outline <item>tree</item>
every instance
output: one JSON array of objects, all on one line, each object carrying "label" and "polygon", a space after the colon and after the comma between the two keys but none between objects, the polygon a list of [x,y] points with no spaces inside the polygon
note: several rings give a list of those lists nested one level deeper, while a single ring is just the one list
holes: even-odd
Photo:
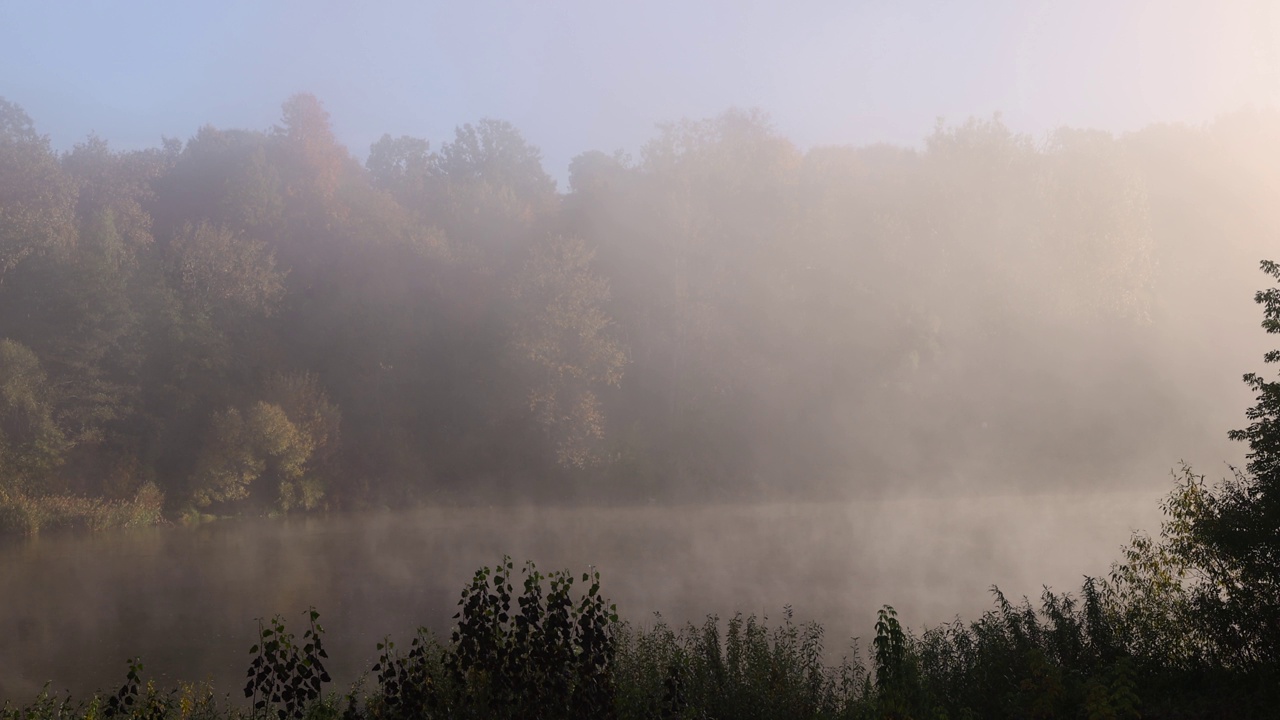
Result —
[{"label": "tree", "polygon": [[418,182],[418,186],[428,190],[417,203],[422,207],[417,211],[443,230],[451,244],[473,269],[481,273],[508,277],[518,269],[522,253],[539,234],[533,229],[553,216],[558,204],[554,180],[543,170],[539,148],[528,143],[514,126],[504,121],[485,119],[474,126],[469,124],[457,128],[454,141],[443,144],[433,157],[431,183]]},{"label": "tree", "polygon": [[[1158,540],[1137,535],[1124,563],[1113,570],[1113,582],[1127,617],[1135,652],[1188,664],[1248,671],[1268,667],[1274,672],[1280,662],[1280,381],[1268,381],[1251,372],[1243,378],[1257,393],[1257,403],[1246,414],[1251,423],[1247,429],[1230,431],[1229,438],[1250,443],[1247,468],[1212,487],[1185,465],[1163,507],[1166,517]],[[1280,287],[1259,291],[1254,298],[1264,309],[1263,327],[1269,333],[1280,333]],[[1280,281],[1280,264],[1264,260],[1261,270]],[[1266,363],[1280,362],[1280,349],[1265,353]]]},{"label": "tree", "polygon": [[1040,266],[1053,269],[1028,273],[1056,286],[1044,287],[1046,310],[1064,315],[1079,314],[1098,319],[1125,317],[1141,321],[1148,319],[1154,271],[1154,240],[1151,227],[1146,186],[1130,153],[1125,152],[1121,144],[1105,132],[1061,129],[1055,133],[1043,157],[1044,168],[1040,173],[1041,190],[1048,218],[1037,254]]},{"label": "tree", "polygon": [[346,149],[338,143],[331,129],[328,112],[314,95],[303,93],[290,97],[282,106],[283,125],[275,130],[285,157],[285,191],[288,196],[306,201],[303,207],[326,221],[340,220],[346,216],[343,208],[334,201],[344,170],[350,159]]},{"label": "tree", "polygon": [[0,491],[13,490],[28,492],[41,490],[51,472],[62,463],[68,444],[65,436],[54,422],[45,375],[36,356],[30,349],[10,339],[0,339]]},{"label": "tree", "polygon": [[519,131],[509,122],[484,118],[476,125],[466,124],[456,129],[454,141],[443,145],[436,161],[438,170],[455,182],[483,182],[490,185],[508,188],[523,201],[535,204],[548,201],[555,196],[555,181],[543,170],[539,148],[528,143]]},{"label": "tree", "polygon": [[[1248,441],[1250,448],[1248,470],[1259,486],[1256,491],[1269,497],[1271,502],[1280,501],[1280,381],[1268,381],[1254,373],[1244,375],[1244,382],[1257,393],[1257,404],[1246,412],[1246,417],[1253,422],[1247,429],[1230,431],[1229,435],[1233,440]],[[1280,287],[1257,291],[1254,301],[1264,307],[1263,329],[1270,334],[1280,334]],[[1280,265],[1272,261],[1263,261],[1260,266],[1263,272],[1280,281]],[[1263,358],[1266,363],[1280,363],[1280,349],[1268,352]]]},{"label": "tree", "polygon": [[169,244],[169,269],[192,313],[229,317],[250,316],[269,316],[274,312],[283,294],[283,273],[276,271],[274,254],[262,243],[245,237],[229,228],[202,224],[186,225]]},{"label": "tree", "polygon": [[[1222,486],[1219,493],[1206,499],[1205,514],[1193,522],[1190,530],[1212,564],[1211,576],[1219,587],[1206,588],[1201,595],[1202,603],[1217,612],[1226,632],[1239,643],[1240,660],[1280,664],[1280,380],[1269,380],[1250,372],[1243,379],[1256,393],[1256,404],[1245,413],[1251,423],[1246,429],[1230,431],[1229,438],[1250,444],[1247,469]],[[1268,334],[1280,334],[1280,286],[1258,291],[1254,299],[1264,310],[1262,326]],[[1260,265],[1263,272],[1280,282],[1280,264],[1264,260]],[[1280,362],[1280,349],[1268,351],[1263,358],[1267,364]]]},{"label": "tree", "polygon": [[259,401],[244,412],[232,407],[213,416],[207,438],[192,479],[192,499],[197,506],[243,501],[256,494],[285,512],[299,506],[310,509],[316,505],[324,492],[306,477],[306,465],[315,447],[313,438],[290,419],[280,405]]},{"label": "tree", "polygon": [[70,247],[75,241],[74,207],[75,199],[74,187],[63,174],[45,136],[38,135],[29,116],[18,106],[0,97],[0,281],[22,261],[39,252]]},{"label": "tree", "polygon": [[406,136],[395,138],[386,133],[372,145],[366,166],[376,187],[389,191],[401,202],[414,200],[426,191],[426,183],[434,171],[435,156],[430,152],[430,144],[427,140]]},{"label": "tree", "polygon": [[313,509],[326,494],[332,469],[328,466],[335,456],[339,443],[340,411],[328,398],[317,375],[310,373],[293,374],[276,372],[267,378],[263,393],[271,407],[278,408],[284,413],[284,419],[276,418],[275,425],[283,427],[286,422],[296,430],[297,435],[284,434],[278,444],[289,448],[296,456],[303,447],[308,450],[297,467],[282,467],[278,483],[278,502],[282,510],[296,508]]},{"label": "tree", "polygon": [[533,385],[529,393],[529,406],[537,420],[556,440],[558,461],[565,466],[582,467],[592,458],[592,444],[603,436],[603,417],[596,391],[605,386],[615,386],[620,382],[627,355],[610,330],[613,323],[604,306],[610,296],[607,280],[591,271],[592,253],[580,239],[558,237],[536,248],[517,280],[515,295],[524,312],[515,329],[514,343],[517,354],[528,369]]}]

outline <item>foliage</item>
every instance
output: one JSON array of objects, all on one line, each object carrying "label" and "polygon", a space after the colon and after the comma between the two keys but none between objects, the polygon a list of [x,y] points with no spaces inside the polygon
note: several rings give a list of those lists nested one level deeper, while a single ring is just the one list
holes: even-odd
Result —
[{"label": "foliage", "polygon": [[435,718],[683,718],[776,720],[827,718],[1273,718],[1277,696],[1274,670],[1208,664],[1192,667],[1135,640],[1125,626],[1142,617],[1129,612],[1134,596],[1087,578],[1078,597],[1044,590],[1038,609],[1027,600],[1015,604],[994,588],[995,608],[971,623],[954,622],[912,634],[887,605],[878,613],[869,668],[858,659],[856,651],[830,666],[819,623],[796,624],[788,607],[780,624],[737,614],[724,624],[715,616],[675,633],[659,617],[647,628],[622,621],[600,595],[598,573],[584,573],[585,593],[573,598],[574,577],[565,571],[543,575],[527,562],[522,591],[516,595],[514,564],[506,557],[500,565],[480,569],[462,592],[451,638],[445,643],[421,629],[403,654],[389,638],[378,644],[378,662],[346,695],[323,695],[326,655],[315,609],[306,613],[307,629],[299,643],[278,617],[260,626],[243,695],[251,701],[247,710],[219,704],[210,687],[185,684],[166,692],[141,679],[142,663],[131,659],[125,682],[116,693],[79,703],[44,692],[32,705],[0,709],[0,719],[89,718],[257,718],[334,720]]},{"label": "foliage", "polygon": [[494,569],[482,568],[463,592],[449,654],[444,664],[459,692],[460,710],[469,716],[549,718],[609,717],[613,701],[612,677],[615,648],[616,609],[601,597],[598,572],[582,573],[581,582],[591,584],[576,602],[571,593],[575,578],[565,570],[543,576],[531,562],[524,566],[523,592],[516,598],[513,584],[514,566],[508,557]]},{"label": "foliage", "polygon": [[[383,137],[362,167],[338,141],[320,99],[303,93],[286,99],[277,126],[257,131],[201,127],[190,140],[124,153],[93,136],[59,155],[20,107],[0,104],[0,336],[31,350],[45,381],[28,419],[43,427],[44,450],[24,454],[22,477],[5,470],[4,483],[120,498],[150,480],[167,492],[174,510],[209,501],[238,512],[354,506],[472,490],[468,478],[493,477],[495,491],[533,495],[575,488],[602,497],[713,496],[757,493],[786,479],[788,491],[841,492],[851,468],[868,477],[938,476],[942,464],[966,473],[1028,477],[1044,457],[1087,442],[1102,469],[1120,468],[1130,447],[1166,436],[1195,411],[1119,415],[1100,431],[1092,409],[1123,387],[1139,409],[1168,401],[1160,385],[1141,372],[1162,351],[1148,340],[1196,335],[1177,310],[1186,283],[1171,271],[1204,264],[1190,233],[1221,238],[1239,212],[1223,210],[1197,227],[1170,188],[1199,181],[1207,162],[1226,176],[1263,172],[1271,137],[1240,122],[1179,134],[1124,137],[1063,129],[1039,144],[993,119],[939,127],[920,150],[887,147],[799,149],[753,110],[662,126],[636,159],[590,151],[573,160],[569,193],[559,193],[536,148],[510,123],[492,119],[462,125],[448,138]],[[236,440],[234,412],[246,428],[261,402],[281,409],[298,436],[278,432],[276,452]],[[974,400],[998,395],[1056,407],[1052,432],[1009,405]],[[917,436],[935,451],[902,459],[889,441]],[[1152,149],[1188,154],[1170,170]],[[300,473],[283,456],[310,444]],[[1251,137],[1264,152],[1226,152]],[[995,372],[1010,354],[1026,358],[1013,371]],[[1111,347],[1105,363],[1081,348]],[[535,488],[516,479],[531,475],[547,479]],[[1260,196],[1253,215],[1274,215]]]},{"label": "foliage", "polygon": [[873,642],[874,657],[875,697],[881,713],[889,717],[909,715],[911,706],[917,704],[921,695],[915,660],[908,652],[906,635],[897,618],[897,614],[892,606],[885,606],[879,610],[875,626],[876,636]]},{"label": "foliage", "polygon": [[1016,606],[995,588],[996,608],[968,625],[958,622],[929,629],[908,644],[907,656],[920,668],[912,690],[897,695],[894,700],[922,710],[930,706],[945,709],[948,715],[978,717],[1058,717],[1081,711],[1088,716],[1135,717],[1139,701],[1132,666],[1123,647],[1116,642],[1112,625],[1113,610],[1095,579],[1085,579],[1081,600],[1045,589],[1038,611],[1027,600]]},{"label": "foliage", "polygon": [[74,242],[74,188],[61,170],[47,138],[38,134],[30,117],[14,103],[0,97],[0,282],[26,259],[44,253],[63,251]]},{"label": "foliage", "polygon": [[170,271],[194,313],[204,315],[219,312],[249,315],[258,314],[269,315],[280,300],[283,290],[280,274],[275,270],[275,259],[263,243],[247,239],[230,229],[203,223],[195,226],[187,224],[169,243]]},{"label": "foliage", "polygon": [[207,441],[192,479],[193,499],[199,507],[248,499],[256,486],[266,483],[272,487],[265,491],[277,507],[286,511],[296,506],[308,509],[317,505],[323,490],[304,474],[317,440],[303,428],[298,428],[279,405],[258,401],[244,413],[233,407],[213,416]]},{"label": "foliage", "polygon": [[0,340],[0,491],[20,493],[41,490],[49,473],[61,465],[68,444],[66,437],[54,421],[46,377],[35,354],[25,346],[7,338]]},{"label": "foliage", "polygon": [[154,483],[144,483],[132,498],[108,499],[61,495],[46,495],[34,496],[0,490],[0,535],[35,535],[45,530],[77,528],[93,531],[156,525],[163,522],[164,494]]},{"label": "foliage", "polygon": [[439,717],[448,711],[448,699],[454,694],[449,675],[444,666],[448,651],[422,629],[418,634],[411,642],[408,653],[402,655],[397,652],[395,643],[388,638],[378,644],[379,659],[371,669],[377,684],[377,694],[369,701],[369,713],[372,717],[392,720]]},{"label": "foliage", "polygon": [[826,666],[821,626],[815,623],[796,625],[787,607],[782,624],[771,629],[766,621],[753,616],[734,615],[723,629],[718,617],[710,617],[700,626],[689,625],[678,634],[670,630],[660,619],[648,630],[626,625],[619,648],[617,704],[619,718],[684,717],[727,718],[827,718],[856,716],[863,700],[865,672],[860,666],[847,660],[834,667]]},{"label": "foliage", "polygon": [[613,336],[612,321],[604,307],[610,296],[607,281],[591,270],[592,253],[580,239],[557,238],[536,248],[517,280],[514,297],[526,310],[513,332],[516,351],[528,366],[534,387],[529,393],[529,405],[539,423],[556,439],[557,460],[564,466],[583,467],[592,459],[594,446],[604,436],[603,415],[597,391],[620,383],[627,354]]},{"label": "foliage", "polygon": [[144,667],[138,658],[130,660],[125,682],[115,695],[108,697],[102,708],[102,717],[107,719],[126,718],[133,720],[160,720],[167,717],[174,703],[171,697],[160,695],[152,682],[141,685],[141,673]]},{"label": "foliage", "polygon": [[614,608],[601,598],[598,573],[584,573],[582,580],[593,584],[576,600],[572,597],[573,576],[564,571],[543,576],[531,562],[524,567],[523,592],[516,598],[513,583],[514,567],[508,557],[499,566],[479,569],[459,601],[458,623],[447,646],[420,630],[404,655],[389,638],[378,644],[379,658],[371,671],[376,682],[364,711],[373,718],[490,717],[535,718],[610,717],[613,713],[615,653],[618,620]]},{"label": "foliage", "polygon": [[251,699],[254,715],[275,715],[278,720],[301,720],[320,699],[322,684],[331,681],[323,662],[328,656],[322,645],[323,627],[317,623],[319,615],[313,608],[307,612],[308,628],[304,633],[301,645],[297,644],[293,634],[287,632],[282,619],[278,615],[265,627],[259,620],[259,642],[249,649],[254,658],[247,673],[248,681],[244,689],[244,696]]},{"label": "foliage", "polygon": [[[637,157],[588,151],[573,160],[568,191],[559,191],[537,148],[512,124],[494,118],[460,124],[448,138],[383,137],[361,165],[338,140],[321,100],[304,93],[285,100],[276,126],[257,130],[201,128],[189,140],[122,152],[94,136],[59,154],[20,107],[0,100],[0,335],[35,356],[6,358],[8,387],[0,483],[25,491],[123,498],[147,481],[161,486],[175,511],[217,503],[225,513],[318,510],[476,493],[475,476],[505,495],[628,499],[848,493],[846,477],[1039,476],[1046,456],[1073,477],[1126,473],[1133,451],[1177,436],[1214,401],[1191,387],[1174,399],[1148,369],[1167,352],[1200,353],[1170,339],[1202,336],[1212,319],[1185,290],[1210,260],[1223,271],[1198,298],[1227,293],[1247,244],[1202,238],[1264,237],[1280,226],[1271,197],[1248,190],[1224,198],[1220,187],[1268,187],[1280,142],[1266,122],[1231,117],[1205,129],[1153,129],[1121,137],[1063,128],[1037,143],[992,118],[939,127],[918,150],[885,146],[801,149],[776,131],[761,111],[739,111],[661,126]],[[929,453],[899,452],[901,438],[918,438]],[[1057,408],[1053,414],[1024,413],[1023,403]],[[1106,402],[1116,412],[1100,423],[1095,409]],[[247,437],[258,422],[271,437]]]},{"label": "foliage", "polygon": [[[1143,649],[1156,656],[1176,657],[1183,665],[1251,669],[1276,673],[1280,662],[1280,504],[1280,381],[1267,381],[1250,372],[1244,380],[1257,394],[1257,404],[1246,412],[1250,427],[1230,432],[1230,438],[1249,442],[1248,467],[1212,487],[1185,465],[1163,507],[1166,517],[1158,541],[1137,537],[1126,564],[1119,567],[1119,584],[1137,618],[1130,624],[1146,636]],[[1263,328],[1270,333],[1280,333],[1280,291],[1273,288],[1257,292],[1256,302],[1264,307]],[[1262,270],[1280,281],[1280,265],[1263,261]],[[1280,361],[1280,351],[1272,350],[1264,358],[1269,363]]]}]

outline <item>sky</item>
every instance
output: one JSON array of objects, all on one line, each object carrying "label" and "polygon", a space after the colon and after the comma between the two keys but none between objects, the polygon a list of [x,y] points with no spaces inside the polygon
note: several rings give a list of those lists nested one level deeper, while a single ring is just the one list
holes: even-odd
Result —
[{"label": "sky", "polygon": [[638,152],[660,123],[710,117],[732,107],[764,109],[778,131],[800,146],[885,143],[919,145],[941,119],[950,124],[997,113],[1013,130],[1039,137],[1059,126],[1126,132],[1156,122],[1204,123],[1225,112],[1280,103],[1280,0],[1003,2],[662,0],[623,3],[601,0],[494,2],[235,0],[196,2],[105,0],[0,0],[0,96],[21,105],[58,149],[67,149],[94,132],[122,150],[156,146],[164,136],[187,139],[202,125],[266,130],[278,121],[281,102],[296,92],[312,92],[326,104],[339,139],[360,159],[383,133],[427,138],[435,148],[452,137],[455,126],[488,117],[510,121],[543,151],[545,168],[564,185],[569,160],[587,150]]}]

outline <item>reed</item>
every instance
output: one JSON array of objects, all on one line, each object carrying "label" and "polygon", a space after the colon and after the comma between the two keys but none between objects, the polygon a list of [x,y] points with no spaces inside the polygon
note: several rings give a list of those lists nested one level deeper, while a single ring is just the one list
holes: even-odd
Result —
[{"label": "reed", "polygon": [[134,497],[126,499],[108,499],[70,495],[30,495],[14,491],[0,491],[0,535],[35,535],[46,530],[74,528],[95,531],[119,528],[156,525],[163,522],[164,493],[155,485],[147,482],[137,492]]}]

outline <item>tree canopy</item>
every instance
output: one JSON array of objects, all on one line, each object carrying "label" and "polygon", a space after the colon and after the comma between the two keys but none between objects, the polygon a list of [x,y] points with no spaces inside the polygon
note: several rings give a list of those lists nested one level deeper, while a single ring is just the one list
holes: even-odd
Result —
[{"label": "tree canopy", "polygon": [[[0,100],[0,414],[0,486],[14,491],[123,497],[149,482],[165,490],[170,509],[278,510],[476,496],[634,500],[878,492],[900,482],[939,487],[974,476],[1017,487],[1063,480],[1106,483],[1202,429],[1188,419],[1220,407],[1217,393],[1153,373],[1169,353],[1191,353],[1179,339],[1208,328],[1237,276],[1223,270],[1194,301],[1184,291],[1199,268],[1233,266],[1255,248],[1201,240],[1280,229],[1280,216],[1265,193],[1222,193],[1223,183],[1268,182],[1280,145],[1267,123],[1234,118],[1206,128],[1157,127],[1124,136],[1065,128],[1040,141],[1016,134],[995,118],[938,127],[919,149],[883,146],[798,148],[755,110],[663,125],[637,155],[588,151],[571,162],[568,191],[560,192],[535,146],[510,124],[493,118],[459,125],[451,138],[382,137],[363,163],[338,141],[321,101],[302,93],[285,100],[277,127],[255,130],[203,127],[190,139],[123,153],[95,136],[59,154],[20,107]],[[1275,385],[1250,376],[1260,399],[1249,429],[1251,478],[1275,475]],[[1191,213],[1187,194],[1205,199]]]}]

